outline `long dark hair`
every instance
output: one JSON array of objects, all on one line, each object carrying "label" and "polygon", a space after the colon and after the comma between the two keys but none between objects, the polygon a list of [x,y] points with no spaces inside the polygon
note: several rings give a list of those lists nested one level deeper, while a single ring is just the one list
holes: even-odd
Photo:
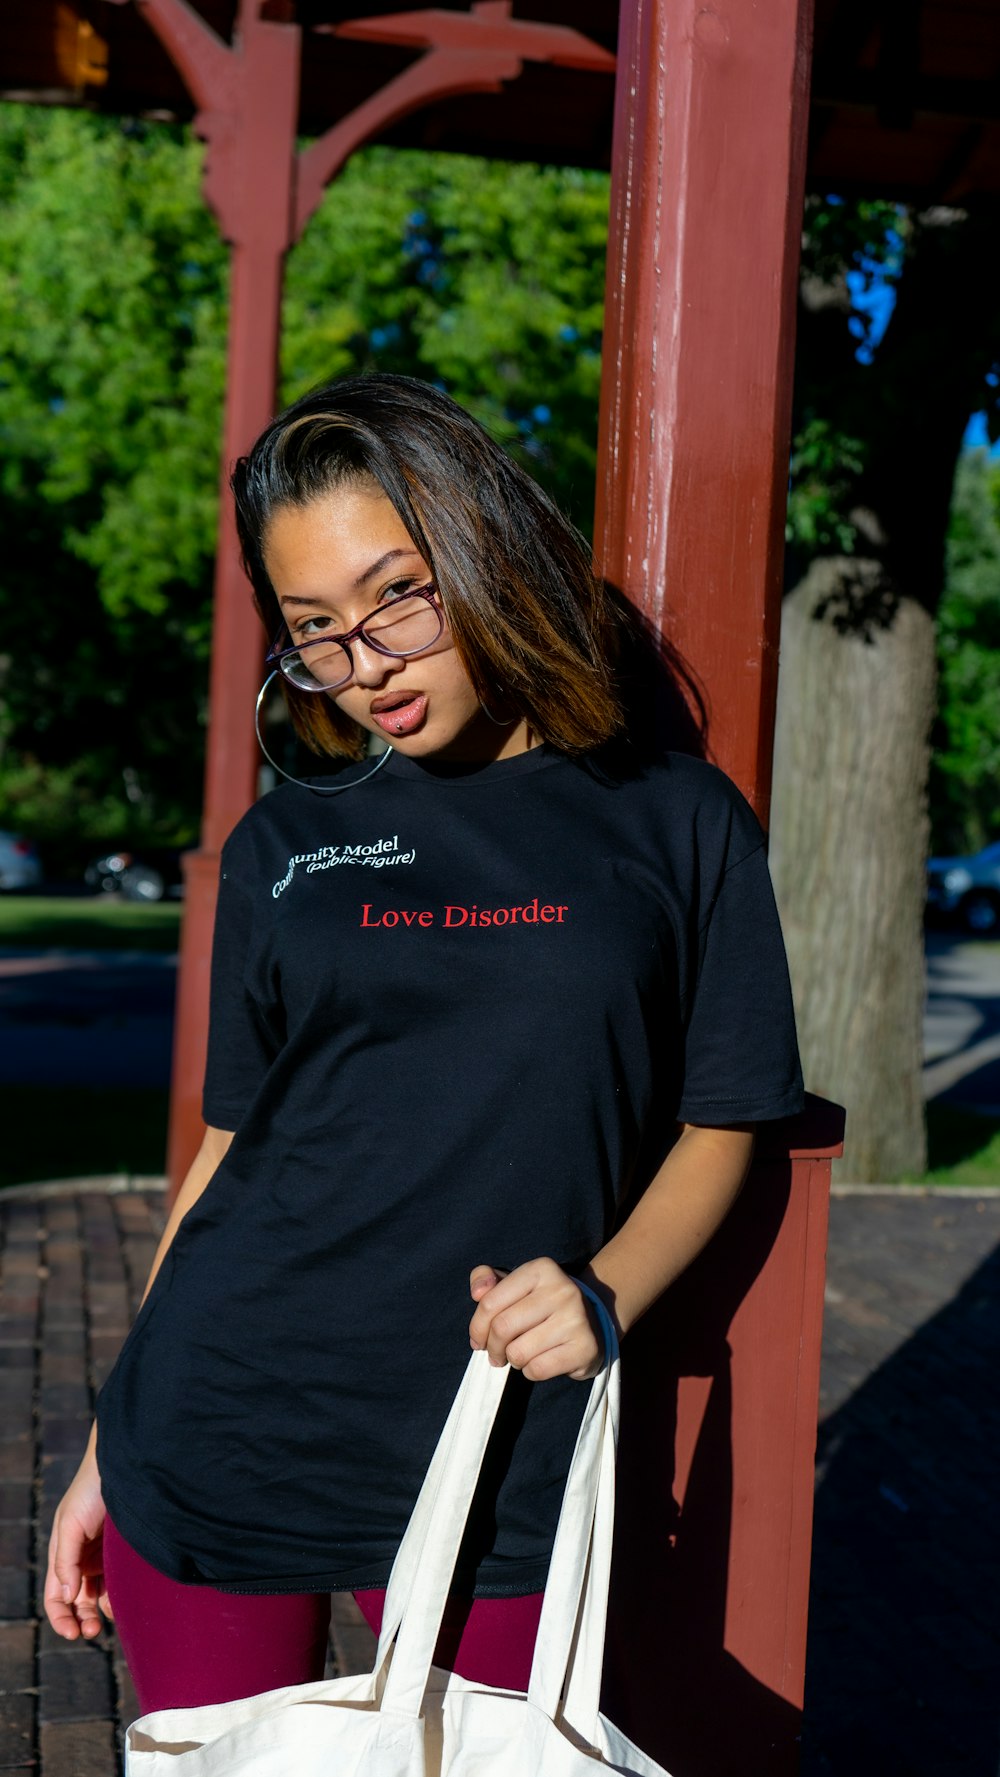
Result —
[{"label": "long dark hair", "polygon": [[[511,706],[541,738],[570,754],[593,749],[620,731],[624,720],[614,674],[621,626],[581,536],[536,483],[512,461],[464,409],[432,385],[401,375],[371,374],[322,385],[278,415],[235,468],[232,479],[240,543],[259,612],[271,637],[284,623],[263,559],[268,526],[278,509],[305,505],[343,485],[374,483],[387,495],[438,586],[455,646],[476,693],[488,707]],[[360,758],[367,736],[331,699],[282,683],[297,734],[316,752]]]}]

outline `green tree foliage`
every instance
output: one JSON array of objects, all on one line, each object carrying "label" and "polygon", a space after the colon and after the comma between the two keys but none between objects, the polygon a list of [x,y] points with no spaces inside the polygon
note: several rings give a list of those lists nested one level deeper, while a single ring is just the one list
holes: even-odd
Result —
[{"label": "green tree foliage", "polygon": [[66,113],[0,106],[0,186],[5,216],[0,238],[0,597],[3,637],[2,732],[4,774],[0,818],[52,842],[68,827],[89,843],[147,829],[164,837],[192,834],[200,781],[199,749],[209,628],[207,603],[214,536],[224,308],[224,252],[198,200],[198,155],[173,134]]},{"label": "green tree foliage", "polygon": [[[201,150],[185,132],[73,113],[0,105],[0,611],[0,822],[52,839],[70,826],[87,842],[134,835],[187,840],[195,833],[199,806],[225,353],[227,255],[200,195]],[[289,400],[322,379],[382,367],[436,380],[472,409],[585,526],[592,507],[608,186],[604,176],[373,148],[353,158],[288,259],[281,395]]]},{"label": "green tree foliage", "polygon": [[938,615],[939,708],[931,784],[935,850],[941,853],[972,852],[1000,837],[1000,463],[981,448],[964,454],[957,470],[948,537],[946,583]]},{"label": "green tree foliage", "polygon": [[593,501],[608,196],[608,179],[599,174],[374,148],[351,161],[290,257],[284,318],[283,393],[290,400],[323,378],[360,369],[383,369],[437,379],[541,480],[583,528],[590,524]]}]

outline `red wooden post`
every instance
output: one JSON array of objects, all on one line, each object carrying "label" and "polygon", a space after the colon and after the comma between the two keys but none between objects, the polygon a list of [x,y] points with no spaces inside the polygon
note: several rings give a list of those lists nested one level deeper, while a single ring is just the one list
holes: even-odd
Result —
[{"label": "red wooden post", "polygon": [[[793,335],[804,176],[811,22],[809,0],[624,0],[620,19],[596,536],[602,568],[664,631],[699,685],[707,707],[709,754],[735,779],[766,822],[769,797],[792,382]],[[826,1221],[831,1157],[839,1148],[843,1113],[813,1098],[804,1119],[762,1129],[754,1168],[735,1211],[705,1254],[629,1339],[609,1687],[611,1712],[677,1777],[787,1777],[795,1771],[803,1686]],[[617,1659],[617,1626],[633,1652]]]},{"label": "red wooden post", "polygon": [[761,1127],[753,1170],[733,1211],[705,1252],[628,1337],[623,1366],[624,1404],[607,1682],[608,1712],[676,1777],[795,1777],[801,1728],[830,1164],[842,1146],[843,1112],[812,1096],[802,1117]]},{"label": "red wooden post", "polygon": [[799,241],[803,204],[811,14],[810,0],[714,0],[622,0],[616,96],[596,535],[604,572],[662,627],[698,676],[707,695],[712,754],[747,794],[766,824],[775,695]]},{"label": "red wooden post", "polygon": [[201,1140],[200,1098],[204,1069],[209,962],[220,845],[255,796],[257,759],[252,712],[260,681],[263,647],[239,559],[228,481],[230,466],[267,422],[275,410],[283,257],[293,237],[293,170],[298,109],[300,32],[298,28],[259,19],[260,0],[242,0],[235,46],[227,47],[184,0],[140,0],[149,22],[162,39],[199,106],[196,127],[208,144],[204,191],[232,248],[226,406],[221,467],[220,531],[215,576],[213,646],[202,846],[185,860],[186,902],[182,934],[174,1049],[168,1169],[175,1192]]}]

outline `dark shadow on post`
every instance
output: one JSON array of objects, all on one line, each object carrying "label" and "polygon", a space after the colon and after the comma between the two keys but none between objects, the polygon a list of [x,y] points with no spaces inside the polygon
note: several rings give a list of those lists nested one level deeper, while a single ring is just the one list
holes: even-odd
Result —
[{"label": "dark shadow on post", "polygon": [[[732,1401],[728,1333],[734,1314],[761,1271],[781,1227],[792,1183],[792,1163],[756,1163],[733,1212],[701,1256],[628,1337],[623,1360],[623,1405],[615,1552],[605,1683],[607,1714],[675,1777],[776,1777],[796,1771],[800,1711],[749,1674],[724,1646],[733,1498]],[[683,1497],[678,1504],[675,1467],[679,1383],[688,1376],[710,1379],[709,1393]]]},{"label": "dark shadow on post", "polygon": [[709,714],[703,688],[697,674],[671,642],[618,587],[605,580],[604,588],[619,621],[622,640],[617,676],[626,713],[628,739],[639,754],[658,753],[670,749],[706,758]]},{"label": "dark shadow on post", "polygon": [[[821,1424],[818,1454],[821,1477],[816,1499],[804,1734],[803,1777],[996,1777],[1000,1748],[996,1706],[1000,1695],[1000,1546],[995,1523],[1000,1480],[1000,1247],[996,1248],[944,1309],[938,1311]],[[927,1238],[936,1238],[932,1204],[927,1203]]]}]

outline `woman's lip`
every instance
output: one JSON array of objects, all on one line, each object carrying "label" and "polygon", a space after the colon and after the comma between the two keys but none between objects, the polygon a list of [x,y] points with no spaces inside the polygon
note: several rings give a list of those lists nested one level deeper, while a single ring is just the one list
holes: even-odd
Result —
[{"label": "woman's lip", "polygon": [[421,724],[426,714],[428,700],[426,694],[419,693],[407,703],[394,707],[377,710],[372,708],[370,712],[374,721],[391,737],[411,733]]}]

